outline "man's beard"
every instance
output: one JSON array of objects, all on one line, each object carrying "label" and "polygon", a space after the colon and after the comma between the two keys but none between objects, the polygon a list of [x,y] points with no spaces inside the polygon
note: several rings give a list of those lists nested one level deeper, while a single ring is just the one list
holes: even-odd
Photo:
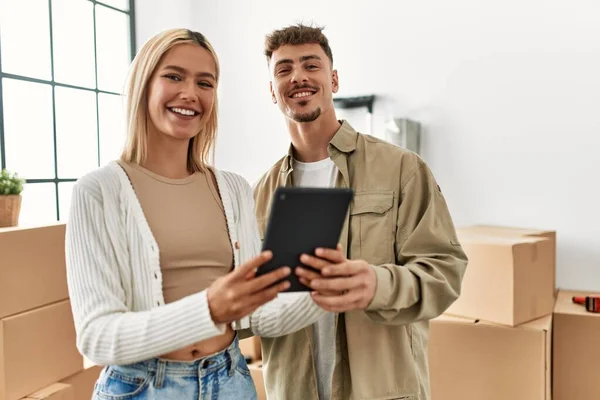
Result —
[{"label": "man's beard", "polygon": [[[302,123],[310,122],[314,121],[319,117],[321,113],[321,110],[322,109],[318,108],[313,111],[308,113],[295,113],[291,111],[290,111],[289,115],[294,121]],[[299,104],[302,105],[302,103]]]}]

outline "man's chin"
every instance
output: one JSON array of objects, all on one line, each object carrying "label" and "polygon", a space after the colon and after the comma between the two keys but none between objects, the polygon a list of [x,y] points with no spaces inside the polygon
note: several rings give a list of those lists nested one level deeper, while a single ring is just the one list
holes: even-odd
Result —
[{"label": "man's chin", "polygon": [[315,121],[320,116],[321,112],[320,108],[317,108],[317,109],[311,112],[297,113],[293,113],[289,116],[295,121],[301,123],[306,123]]}]

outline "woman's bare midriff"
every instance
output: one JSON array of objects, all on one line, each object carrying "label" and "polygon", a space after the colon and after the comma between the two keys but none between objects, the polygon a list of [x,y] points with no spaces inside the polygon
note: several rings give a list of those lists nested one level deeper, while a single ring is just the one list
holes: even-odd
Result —
[{"label": "woman's bare midriff", "polygon": [[228,324],[226,331],[223,335],[219,336],[199,342],[187,347],[160,356],[161,359],[180,361],[193,361],[220,352],[229,346],[233,341],[235,337],[235,332]]}]

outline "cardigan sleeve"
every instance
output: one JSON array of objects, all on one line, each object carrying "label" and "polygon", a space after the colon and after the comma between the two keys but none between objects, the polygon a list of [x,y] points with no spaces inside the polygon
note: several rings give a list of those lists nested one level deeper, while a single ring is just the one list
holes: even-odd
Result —
[{"label": "cardigan sleeve", "polygon": [[[73,190],[70,217],[68,222],[65,242],[68,286],[77,337],[77,347],[82,354],[99,365],[126,364],[149,359],[224,333],[226,326],[214,324],[210,314],[205,290],[169,304],[156,307],[150,310],[134,312],[127,307],[126,293],[123,282],[127,282],[119,265],[114,240],[120,240],[116,232],[121,232],[126,228],[121,226],[116,211],[103,207],[102,190],[91,185],[82,185],[78,183]],[[119,258],[129,260],[129,256]],[[128,266],[121,266],[125,271]]]}]

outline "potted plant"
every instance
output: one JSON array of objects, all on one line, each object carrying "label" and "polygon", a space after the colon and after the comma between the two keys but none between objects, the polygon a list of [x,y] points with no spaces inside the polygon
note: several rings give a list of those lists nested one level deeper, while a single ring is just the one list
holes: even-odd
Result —
[{"label": "potted plant", "polygon": [[16,174],[3,169],[0,174],[0,227],[8,227],[17,226],[21,207],[21,194],[25,181]]}]

